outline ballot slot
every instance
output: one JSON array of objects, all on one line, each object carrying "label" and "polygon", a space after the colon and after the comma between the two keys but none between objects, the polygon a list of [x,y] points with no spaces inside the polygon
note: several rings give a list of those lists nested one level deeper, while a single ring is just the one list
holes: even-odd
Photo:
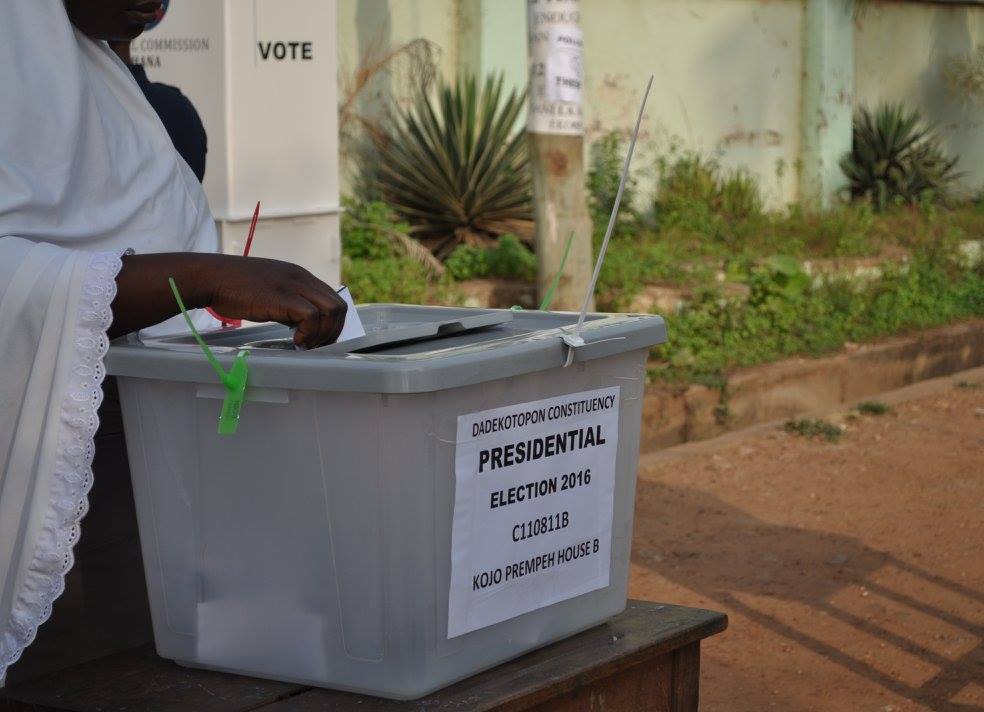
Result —
[{"label": "ballot slot", "polygon": [[355,353],[376,351],[400,344],[433,340],[504,324],[512,321],[512,313],[487,310],[453,310],[458,312],[445,319],[426,319],[434,313],[415,307],[367,307],[369,319],[363,318],[366,331],[365,336],[321,347],[314,351],[322,353]]},{"label": "ballot slot", "polygon": [[[443,339],[512,322],[512,314],[506,313],[486,312],[444,321],[406,321],[397,323],[381,320],[366,325],[365,335],[314,349],[310,353],[327,354],[369,353],[382,351],[394,346]],[[291,337],[284,336],[276,339],[260,339],[241,343],[244,348],[281,351],[296,351]],[[371,314],[372,307],[364,307]]]}]

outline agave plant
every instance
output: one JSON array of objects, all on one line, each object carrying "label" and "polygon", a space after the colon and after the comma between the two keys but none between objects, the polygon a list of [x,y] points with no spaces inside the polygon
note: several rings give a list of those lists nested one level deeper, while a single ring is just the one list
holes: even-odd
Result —
[{"label": "agave plant", "polygon": [[481,243],[508,232],[529,240],[532,235],[531,179],[525,134],[515,126],[525,103],[525,92],[504,93],[504,78],[492,75],[480,87],[475,77],[466,77],[454,84],[438,83],[435,98],[425,91],[419,92],[408,110],[402,111],[380,146],[381,162],[376,180],[380,195],[410,223],[412,232],[443,259],[462,243]]},{"label": "agave plant", "polygon": [[961,175],[954,171],[957,159],[946,156],[940,145],[940,140],[931,127],[924,125],[917,110],[907,111],[901,104],[883,104],[874,113],[863,107],[854,119],[853,149],[842,158],[840,165],[849,180],[851,198],[869,200],[880,210],[894,202],[915,203],[926,198],[945,199],[952,185]]}]

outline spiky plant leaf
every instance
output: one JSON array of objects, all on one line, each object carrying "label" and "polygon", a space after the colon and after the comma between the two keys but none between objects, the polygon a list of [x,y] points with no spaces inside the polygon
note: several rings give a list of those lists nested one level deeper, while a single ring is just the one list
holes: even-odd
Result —
[{"label": "spiky plant leaf", "polygon": [[439,257],[445,257],[462,241],[479,240],[509,233],[528,239],[532,236],[532,187],[527,146],[522,130],[517,130],[516,123],[525,103],[525,92],[512,91],[505,95],[503,75],[490,75],[480,87],[475,77],[465,77],[453,85],[441,81],[434,95],[425,91],[418,93],[409,109],[401,112],[379,147],[382,163],[377,172],[377,187],[383,198],[409,222],[414,235],[424,240]]},{"label": "spiky plant leaf", "polygon": [[942,150],[940,139],[930,127],[923,125],[918,110],[907,111],[901,104],[882,104],[874,113],[866,108],[860,109],[854,121],[852,150],[841,159],[840,166],[848,179],[851,198],[871,201],[880,210],[897,201],[913,204],[928,197],[938,200],[946,200],[954,182],[961,176],[954,169],[958,159],[948,157]]}]

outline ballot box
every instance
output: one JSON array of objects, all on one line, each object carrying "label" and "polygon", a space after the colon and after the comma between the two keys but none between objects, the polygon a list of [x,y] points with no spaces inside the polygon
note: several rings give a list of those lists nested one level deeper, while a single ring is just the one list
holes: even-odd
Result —
[{"label": "ballot box", "polygon": [[241,255],[256,201],[262,201],[262,212],[250,254],[296,262],[332,285],[338,285],[340,265],[336,31],[335,0],[254,0],[247,2],[223,0],[168,0],[163,17],[131,44],[132,59],[145,67],[150,80],[175,85],[197,106],[208,135],[208,154],[204,186],[220,234],[222,251]]},{"label": "ballot box", "polygon": [[580,341],[567,339],[577,314],[391,305],[362,305],[358,309],[366,335],[320,349],[296,351],[286,327],[266,325],[212,332],[204,337],[225,367],[247,350],[248,384],[236,434],[218,435],[217,424],[225,391],[190,335],[116,342],[107,356],[107,370],[118,378],[157,652],[181,664],[409,700],[609,619],[626,605],[636,474],[647,355],[666,335],[663,319],[649,315],[588,315]]}]

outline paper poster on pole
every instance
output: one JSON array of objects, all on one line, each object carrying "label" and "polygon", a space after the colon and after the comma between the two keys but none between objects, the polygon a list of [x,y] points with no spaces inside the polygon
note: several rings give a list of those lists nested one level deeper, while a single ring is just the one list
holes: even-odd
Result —
[{"label": "paper poster on pole", "polygon": [[448,624],[449,639],[609,585],[616,457],[618,440],[619,387],[612,387],[529,402],[458,416],[455,461],[455,503],[453,516]]},{"label": "paper poster on pole", "polygon": [[531,133],[580,136],[584,134],[582,108],[583,76],[582,41],[579,0],[527,0],[529,41],[530,104],[527,127]]},{"label": "paper poster on pole", "polygon": [[582,34],[580,28],[573,26],[554,26],[549,28],[548,39],[548,52],[545,70],[545,85],[547,99],[552,102],[561,102],[581,104],[583,77],[582,50]]}]

